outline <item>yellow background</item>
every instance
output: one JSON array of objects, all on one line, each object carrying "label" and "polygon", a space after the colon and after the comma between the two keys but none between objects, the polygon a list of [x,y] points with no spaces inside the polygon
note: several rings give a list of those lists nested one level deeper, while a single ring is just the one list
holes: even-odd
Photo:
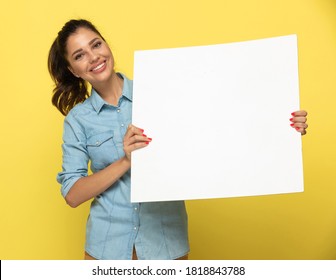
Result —
[{"label": "yellow background", "polygon": [[[87,18],[97,26],[109,43],[117,61],[117,70],[125,73],[132,78],[133,56],[134,50],[223,43],[292,34],[298,34],[301,108],[309,110],[309,134],[303,138],[303,150],[305,181],[305,193],[254,197],[187,201],[190,225],[191,259],[336,259],[336,148],[335,110],[336,97],[336,0],[145,0],[53,1],[37,0],[17,1],[13,0],[1,5],[0,12],[1,28],[0,61],[1,95],[1,148],[0,259],[81,259],[83,255],[84,234],[89,202],[75,209],[67,206],[60,194],[60,188],[55,179],[56,174],[61,168],[61,141],[63,117],[51,104],[51,93],[53,86],[47,70],[47,52],[57,32],[69,18]],[[246,123],[237,123],[243,128],[249,124],[246,117]]]}]

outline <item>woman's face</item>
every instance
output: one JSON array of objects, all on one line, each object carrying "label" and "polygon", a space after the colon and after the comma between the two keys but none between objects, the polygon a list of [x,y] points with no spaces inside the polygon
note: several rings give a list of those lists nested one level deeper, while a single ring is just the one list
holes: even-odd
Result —
[{"label": "woman's face", "polygon": [[114,70],[114,61],[112,53],[108,45],[98,34],[87,28],[78,28],[75,34],[70,35],[67,41],[66,50],[67,52],[66,57],[69,63],[69,70],[77,77],[79,77],[87,81],[94,86],[105,82],[110,79]]}]

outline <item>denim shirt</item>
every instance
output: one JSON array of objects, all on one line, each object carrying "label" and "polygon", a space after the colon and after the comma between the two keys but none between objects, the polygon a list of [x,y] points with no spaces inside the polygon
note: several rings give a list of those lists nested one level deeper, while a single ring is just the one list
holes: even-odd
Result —
[{"label": "denim shirt", "polygon": [[[135,247],[138,259],[173,259],[181,257],[189,252],[187,217],[184,201],[137,203],[130,203],[130,169],[121,178],[105,191],[93,199],[86,229],[86,240],[85,251],[97,259],[132,259],[133,246]],[[104,101],[93,88],[90,97],[82,103],[75,106],[64,119],[63,146],[63,161],[62,170],[57,177],[57,181],[62,185],[61,192],[64,198],[76,181],[82,177],[88,176],[88,162],[93,173],[103,169],[115,161],[124,156],[123,145],[123,139],[128,126],[131,122],[132,108],[132,81],[121,74],[117,74],[124,79],[123,91],[117,106],[113,106]]]}]

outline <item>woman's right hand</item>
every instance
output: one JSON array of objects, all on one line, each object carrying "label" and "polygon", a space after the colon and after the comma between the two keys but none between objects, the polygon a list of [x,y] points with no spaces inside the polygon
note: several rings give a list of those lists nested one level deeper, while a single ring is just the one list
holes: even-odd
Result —
[{"label": "woman's right hand", "polygon": [[143,134],[144,130],[137,127],[131,124],[128,127],[128,128],[124,137],[123,144],[124,148],[125,156],[130,162],[131,160],[131,153],[135,150],[143,148],[147,146],[152,140],[152,138],[148,138],[147,135]]}]

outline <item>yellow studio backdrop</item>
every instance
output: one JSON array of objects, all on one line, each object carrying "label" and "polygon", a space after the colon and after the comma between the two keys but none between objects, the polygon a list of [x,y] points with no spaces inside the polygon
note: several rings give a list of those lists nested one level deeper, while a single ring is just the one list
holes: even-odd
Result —
[{"label": "yellow studio backdrop", "polygon": [[[63,117],[51,104],[52,82],[47,71],[47,56],[49,48],[57,33],[66,21],[72,18],[86,18],[93,22],[108,41],[115,56],[117,70],[133,76],[133,50],[225,43],[292,34],[298,34],[301,107],[309,111],[309,134],[303,138],[303,150],[305,181],[304,193],[253,197],[187,201],[191,249],[190,259],[336,259],[336,148],[335,110],[336,101],[336,0],[203,0],[124,0],[78,1],[60,0],[52,2],[42,0],[12,1],[1,5],[0,13],[1,57],[1,148],[0,259],[82,259],[89,202],[75,209],[68,207],[60,194],[60,187],[55,179],[57,172],[61,170],[61,150]],[[248,125],[248,116],[245,123],[237,124],[243,128]]]}]

